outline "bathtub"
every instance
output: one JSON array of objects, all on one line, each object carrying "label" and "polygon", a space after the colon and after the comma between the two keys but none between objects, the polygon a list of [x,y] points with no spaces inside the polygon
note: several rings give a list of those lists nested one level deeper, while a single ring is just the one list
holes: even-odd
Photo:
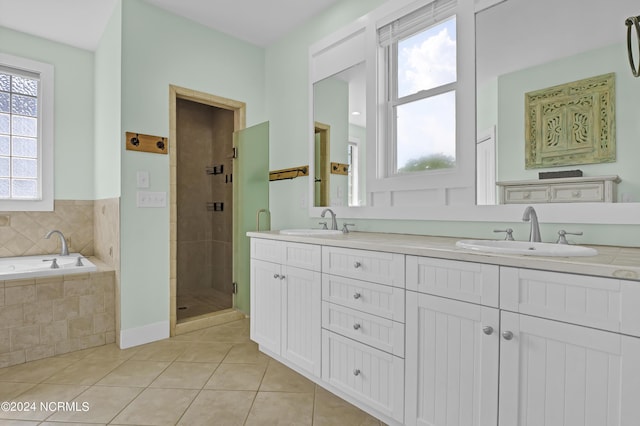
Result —
[{"label": "bathtub", "polygon": [[[50,255],[14,257],[0,258],[0,281],[48,276],[63,275],[92,272],[97,270],[97,267],[87,259],[82,259],[83,266],[76,266],[77,260],[81,255],[77,253],[73,253],[68,256]],[[57,259],[58,269],[52,269],[51,266],[53,258]]]}]

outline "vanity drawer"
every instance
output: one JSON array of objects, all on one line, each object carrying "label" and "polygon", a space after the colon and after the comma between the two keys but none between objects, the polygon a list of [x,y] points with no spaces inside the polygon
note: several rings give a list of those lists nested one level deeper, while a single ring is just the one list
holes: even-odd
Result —
[{"label": "vanity drawer", "polygon": [[518,268],[500,267],[500,308],[505,310],[611,331],[627,334],[640,337],[640,283],[616,279]]},{"label": "vanity drawer", "polygon": [[380,412],[402,423],[404,406],[404,363],[403,359],[367,346],[326,330],[322,330],[322,377],[324,381]]},{"label": "vanity drawer", "polygon": [[320,271],[321,265],[321,246],[317,245],[273,240],[256,238],[251,238],[251,257],[260,260],[316,271]]},{"label": "vanity drawer", "polygon": [[525,186],[515,186],[503,187],[503,204],[524,203],[536,203],[547,202],[549,199],[549,187],[545,185],[538,186],[529,185]]},{"label": "vanity drawer", "polygon": [[373,251],[349,249],[323,246],[322,249],[322,269],[323,273],[327,273],[399,287],[404,287],[404,255],[395,253],[379,252]]},{"label": "vanity drawer", "polygon": [[394,355],[404,358],[404,324],[327,302],[322,302],[322,327],[331,331],[353,339]]},{"label": "vanity drawer", "polygon": [[407,256],[406,261],[406,289],[419,292],[492,307],[498,307],[499,301],[499,267],[495,265],[412,256]]},{"label": "vanity drawer", "polygon": [[395,287],[383,285],[337,276],[326,274],[322,274],[322,300],[333,303],[360,311],[392,320],[404,323],[404,290]]}]

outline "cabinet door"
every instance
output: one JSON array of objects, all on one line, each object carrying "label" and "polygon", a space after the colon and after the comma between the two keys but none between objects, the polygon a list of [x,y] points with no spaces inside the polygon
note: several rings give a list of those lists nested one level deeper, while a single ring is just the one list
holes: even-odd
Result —
[{"label": "cabinet door", "polygon": [[320,369],[321,315],[321,273],[293,267],[283,267],[283,280],[282,341],[282,356],[301,368],[320,378]]},{"label": "cabinet door", "polygon": [[499,316],[498,309],[407,291],[406,306],[407,311],[406,332],[405,421],[409,425],[471,425],[484,426],[497,424],[498,371],[499,339]]},{"label": "cabinet door", "polygon": [[[501,329],[503,336],[500,346],[500,382],[499,417],[501,426],[534,426],[551,425],[574,426],[637,425],[640,418],[640,369],[637,364],[640,357],[640,339],[590,328],[503,311],[501,315]],[[510,340],[505,339],[504,333],[509,333]]]},{"label": "cabinet door", "polygon": [[251,258],[251,281],[250,296],[251,300],[250,307],[251,316],[250,329],[250,337],[263,348],[280,355],[281,338],[282,284],[281,265]]}]

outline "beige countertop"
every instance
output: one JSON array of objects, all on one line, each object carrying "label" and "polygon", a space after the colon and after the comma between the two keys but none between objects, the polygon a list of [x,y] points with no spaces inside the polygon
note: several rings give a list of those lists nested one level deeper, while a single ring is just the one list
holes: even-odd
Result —
[{"label": "beige countertop", "polygon": [[248,237],[254,237],[278,240],[348,248],[392,252],[404,254],[483,263],[515,267],[590,275],[640,281],[640,248],[605,246],[589,246],[598,250],[598,255],[585,257],[551,257],[482,253],[456,247],[455,242],[463,238],[440,237],[404,234],[357,232],[332,236],[301,236],[283,235],[276,231],[266,231],[262,232],[247,232]]}]

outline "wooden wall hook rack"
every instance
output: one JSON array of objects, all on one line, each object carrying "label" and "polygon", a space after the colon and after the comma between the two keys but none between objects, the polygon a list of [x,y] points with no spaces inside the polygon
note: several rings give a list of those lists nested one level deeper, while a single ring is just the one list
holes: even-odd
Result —
[{"label": "wooden wall hook rack", "polygon": [[126,149],[135,151],[146,152],[161,154],[168,154],[168,138],[160,136],[149,135],[131,132],[126,132]]},{"label": "wooden wall hook rack", "polygon": [[303,176],[309,176],[309,165],[304,165],[306,166],[301,166],[292,168],[276,170],[269,172],[269,180],[272,181],[283,180],[288,179],[292,179]]}]

